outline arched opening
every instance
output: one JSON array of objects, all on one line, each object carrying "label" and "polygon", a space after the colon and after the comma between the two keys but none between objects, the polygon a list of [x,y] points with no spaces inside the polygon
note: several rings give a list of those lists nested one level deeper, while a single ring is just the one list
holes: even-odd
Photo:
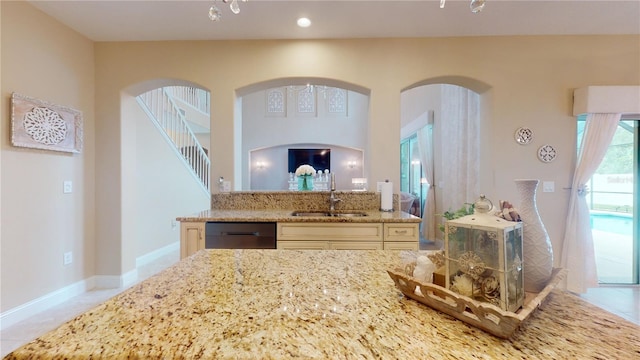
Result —
[{"label": "arched opening", "polygon": [[249,190],[290,190],[287,151],[293,148],[324,148],[331,149],[331,172],[336,173],[337,187],[342,190],[352,190],[352,179],[366,177],[368,170],[366,162],[368,141],[367,129],[369,121],[369,90],[360,86],[332,79],[320,78],[281,78],[250,85],[237,90],[238,97],[235,138],[237,151],[235,162],[236,177],[241,179],[240,188],[236,183],[236,189]]},{"label": "arched opening", "polygon": [[[119,253],[122,271],[133,278],[131,270],[140,266],[158,256],[173,254],[177,262],[179,250],[179,224],[174,220],[178,217],[205,209],[210,206],[210,193],[202,190],[186,163],[183,155],[184,149],[171,143],[171,136],[182,137],[179,133],[168,134],[152,119],[138,100],[139,96],[150,91],[171,87],[180,87],[206,89],[200,85],[185,81],[173,79],[154,79],[133,85],[123,90],[120,95],[120,129],[119,168],[121,173],[119,184],[112,185],[120,191],[120,206],[118,215],[114,214],[119,220],[122,242],[119,249],[112,249],[112,253]],[[173,93],[171,101],[179,108],[175,111],[189,115],[193,111],[184,96]],[[207,115],[205,120],[198,120],[203,129],[209,125],[211,116]],[[209,132],[201,137],[208,147]],[[161,106],[155,102],[149,106]],[[110,213],[117,211],[111,208]],[[118,181],[116,176],[113,180]]]},{"label": "arched opening", "polygon": [[487,162],[490,146],[488,117],[490,86],[474,79],[456,76],[444,76],[421,81],[405,88],[401,95],[401,193],[406,199],[407,207],[423,218],[421,233],[424,241],[431,242],[444,238],[438,228],[443,219],[438,215],[450,210],[456,210],[468,203],[472,203],[481,192],[491,194],[491,175]]}]

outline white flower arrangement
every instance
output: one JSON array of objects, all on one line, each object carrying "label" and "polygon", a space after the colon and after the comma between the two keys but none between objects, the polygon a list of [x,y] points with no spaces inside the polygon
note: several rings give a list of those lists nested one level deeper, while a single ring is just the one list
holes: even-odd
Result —
[{"label": "white flower arrangement", "polygon": [[315,170],[311,165],[305,164],[303,165],[301,165],[296,169],[295,174],[296,176],[313,175],[317,172]]}]

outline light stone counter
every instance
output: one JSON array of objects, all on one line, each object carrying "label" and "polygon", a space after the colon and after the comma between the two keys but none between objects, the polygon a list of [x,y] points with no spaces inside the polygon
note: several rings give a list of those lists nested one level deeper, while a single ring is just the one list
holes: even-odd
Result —
[{"label": "light stone counter", "polygon": [[267,209],[259,210],[227,210],[209,209],[195,214],[176,218],[181,222],[205,222],[209,221],[232,222],[312,222],[316,223],[321,222],[339,222],[380,223],[389,222],[400,223],[404,222],[417,223],[421,221],[421,218],[400,211],[384,212],[377,210],[358,210],[356,211],[366,213],[366,216],[358,217],[323,217],[319,216],[301,217],[292,215],[293,210],[271,210]]},{"label": "light stone counter", "polygon": [[398,210],[399,206],[399,197],[394,194],[394,211],[390,212],[379,211],[380,194],[372,192],[360,192],[338,191],[335,195],[342,200],[336,206],[336,212],[364,212],[368,216],[360,217],[304,217],[292,216],[293,211],[329,211],[329,192],[302,192],[264,191],[262,192],[236,192],[212,194],[211,209],[197,213],[176,218],[181,222],[204,222],[211,221],[234,222],[362,222],[366,223],[397,222],[406,222],[415,223],[422,222],[420,218]]},{"label": "light stone counter", "polygon": [[8,355],[7,359],[45,358],[50,359],[100,358],[105,359],[133,358],[146,359],[280,359],[295,358],[342,359],[638,359],[640,354],[640,327],[591,305],[573,295],[556,290],[549,295],[547,304],[540,309],[508,340],[502,340],[403,296],[394,286],[385,270],[401,263],[401,251],[203,250],[122,293]]}]

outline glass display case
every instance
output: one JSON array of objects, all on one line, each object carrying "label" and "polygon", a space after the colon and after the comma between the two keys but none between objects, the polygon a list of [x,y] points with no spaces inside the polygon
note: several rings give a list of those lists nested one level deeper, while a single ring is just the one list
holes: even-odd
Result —
[{"label": "glass display case", "polygon": [[476,203],[474,214],[445,222],[445,261],[446,279],[445,284],[447,289],[476,300],[493,304],[504,310],[515,312],[523,305],[525,294],[524,289],[522,244],[523,238],[523,232],[522,223],[509,221],[490,214],[492,204],[483,196]]}]

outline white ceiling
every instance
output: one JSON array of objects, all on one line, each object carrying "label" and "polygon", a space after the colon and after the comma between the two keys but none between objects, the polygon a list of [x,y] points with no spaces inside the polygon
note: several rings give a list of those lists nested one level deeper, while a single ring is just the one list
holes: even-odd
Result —
[{"label": "white ceiling", "polygon": [[[565,1],[523,0],[487,0],[483,11],[476,14],[470,13],[468,0],[447,0],[444,10],[439,8],[439,0],[337,0],[302,0],[292,1],[270,0],[251,0],[239,3],[241,12],[235,16],[221,0],[214,1],[224,14],[221,22],[212,22],[208,17],[208,11],[214,0],[152,1],[92,0],[74,1],[56,0],[40,1],[28,0],[33,5],[94,41],[128,41],[246,39],[287,39],[420,37],[507,35],[598,34],[640,34],[640,0]],[[309,17],[313,24],[305,30],[296,26],[296,19],[301,16]]]}]

